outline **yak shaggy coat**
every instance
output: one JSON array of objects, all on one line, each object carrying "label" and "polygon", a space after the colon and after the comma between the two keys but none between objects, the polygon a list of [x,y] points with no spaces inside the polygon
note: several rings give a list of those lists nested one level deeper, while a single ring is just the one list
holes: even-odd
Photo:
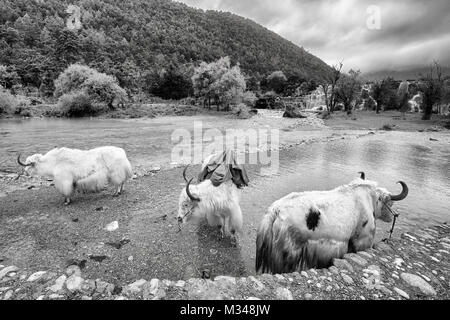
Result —
[{"label": "yak shaggy coat", "polygon": [[102,147],[86,151],[82,150],[65,148],[57,148],[50,151],[46,155],[36,154],[31,156],[26,159],[25,166],[25,173],[29,175],[36,175],[53,180],[56,188],[59,192],[65,196],[66,204],[70,203],[70,198],[76,188],[84,193],[93,192],[98,192],[104,189],[110,184],[114,185],[116,189],[115,195],[121,194],[123,188],[123,184],[132,177],[132,168],[123,149],[115,147]]},{"label": "yak shaggy coat", "polygon": [[320,191],[293,193],[273,203],[264,217],[257,234],[256,271],[279,273],[287,273],[314,268],[329,267],[334,258],[340,258],[348,252],[357,252],[370,248],[373,244],[377,219],[391,223],[393,216],[390,209],[394,201],[404,200],[408,192],[407,186],[402,182],[403,192],[399,196],[391,195],[385,188],[379,188],[375,182],[358,179],[348,185],[342,186],[330,191]]}]

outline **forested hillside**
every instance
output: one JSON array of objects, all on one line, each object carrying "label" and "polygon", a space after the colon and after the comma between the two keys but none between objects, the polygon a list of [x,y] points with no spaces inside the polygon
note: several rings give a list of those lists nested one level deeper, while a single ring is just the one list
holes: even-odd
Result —
[{"label": "forested hillside", "polygon": [[[68,0],[1,0],[0,5],[0,64],[8,67],[12,79],[4,81],[3,86],[9,87],[18,82],[23,86],[33,86],[50,95],[53,91],[53,82],[61,72],[71,64],[76,62],[87,65],[101,72],[116,76],[120,85],[129,91],[152,90],[162,79],[162,75],[168,72],[179,74],[188,78],[194,67],[201,61],[210,62],[229,55],[233,64],[239,62],[242,70],[256,82],[274,71],[281,70],[289,77],[306,80],[320,80],[330,69],[324,62],[288,41],[250,20],[228,13],[198,10],[170,0]],[[67,21],[75,12],[66,12],[70,4],[80,7],[80,26],[75,29],[67,28]]]}]

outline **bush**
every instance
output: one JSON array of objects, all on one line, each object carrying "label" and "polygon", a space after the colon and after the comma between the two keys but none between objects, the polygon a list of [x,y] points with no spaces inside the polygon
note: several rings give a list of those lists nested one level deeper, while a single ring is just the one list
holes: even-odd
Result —
[{"label": "bush", "polygon": [[58,108],[60,116],[71,117],[82,117],[88,115],[94,115],[104,110],[92,104],[90,99],[88,95],[83,91],[77,91],[75,92],[67,93],[60,97],[58,101]]},{"label": "bush", "polygon": [[255,112],[252,112],[252,109],[246,105],[244,104],[240,104],[233,108],[232,113],[235,116],[240,119],[248,119],[252,117],[252,116],[256,114]]},{"label": "bush", "polygon": [[61,74],[55,82],[55,96],[59,97],[58,106],[61,108],[59,113],[63,116],[81,116],[94,114],[105,110],[109,108],[111,110],[115,109],[117,105],[125,102],[127,95],[125,90],[120,87],[116,79],[112,76],[99,72],[94,69],[79,64],[75,64],[70,66]]},{"label": "bush", "polygon": [[89,67],[77,64],[73,64],[63,71],[54,82],[55,88],[54,94],[57,98],[65,94],[75,91],[80,90],[85,82],[91,77],[98,73],[95,69],[89,68]]},{"label": "bush", "polygon": [[243,93],[242,98],[242,102],[249,107],[254,108],[256,104],[257,99],[258,100],[255,94],[251,91],[247,91]]},{"label": "bush", "polygon": [[114,103],[119,104],[124,102],[127,95],[125,90],[119,86],[115,78],[111,76],[100,73],[95,74],[85,81],[82,87],[91,100],[92,103],[101,107],[107,107],[110,109],[115,109]]},{"label": "bush", "polygon": [[29,117],[33,116],[33,113],[31,109],[31,101],[30,99],[26,97],[21,95],[16,95],[17,105],[11,111],[11,113],[22,116]]},{"label": "bush", "polygon": [[381,130],[388,131],[392,131],[395,126],[396,125],[390,124],[384,124],[381,129]]},{"label": "bush", "polygon": [[18,102],[15,96],[14,96],[8,91],[0,89],[0,114],[5,113],[10,113],[14,111],[18,105]]}]

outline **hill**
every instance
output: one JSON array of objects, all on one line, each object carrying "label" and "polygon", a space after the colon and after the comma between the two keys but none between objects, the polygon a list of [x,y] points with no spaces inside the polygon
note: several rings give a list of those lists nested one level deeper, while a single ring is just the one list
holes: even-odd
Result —
[{"label": "hill", "polygon": [[[276,70],[282,70],[286,75],[306,80],[320,80],[331,70],[323,61],[271,31],[248,19],[229,13],[194,9],[184,4],[168,0],[81,0],[2,0],[0,4],[0,63],[15,69],[23,84],[37,87],[48,86],[51,92],[52,81],[70,64],[77,62],[83,63],[103,72],[116,76],[123,87],[136,90],[144,88],[169,69],[187,73],[200,61],[210,62],[224,56],[230,56],[233,63],[239,62],[243,71],[258,80]],[[70,4],[80,7],[80,29],[70,29],[66,26],[68,18],[77,16],[77,11],[66,12]]]},{"label": "hill", "polygon": [[[429,67],[415,67],[411,68],[402,70],[382,70],[363,74],[364,78],[370,81],[376,81],[384,79],[387,77],[391,77],[397,80],[415,80],[419,79],[422,75],[426,75],[429,71]],[[444,76],[450,76],[450,67],[443,67],[442,70]]]}]

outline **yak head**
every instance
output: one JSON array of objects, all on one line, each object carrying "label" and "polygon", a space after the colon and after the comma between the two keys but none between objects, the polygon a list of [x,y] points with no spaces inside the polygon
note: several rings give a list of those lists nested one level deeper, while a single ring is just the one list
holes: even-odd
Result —
[{"label": "yak head", "polygon": [[178,217],[178,223],[182,224],[187,222],[194,218],[198,218],[199,205],[201,200],[198,194],[198,190],[197,186],[191,186],[193,179],[188,180],[186,177],[186,172],[188,167],[186,167],[183,172],[183,177],[186,183],[186,186],[181,192],[179,200]]},{"label": "yak head", "polygon": [[[375,218],[385,222],[392,222],[394,215],[392,208],[394,202],[403,201],[408,195],[409,191],[408,187],[404,181],[400,181],[397,183],[402,185],[402,192],[398,195],[390,193],[386,188],[376,187],[375,190],[375,194],[376,198],[374,212],[374,216]],[[361,179],[365,181],[365,174],[361,171]],[[373,185],[377,185],[374,182]]]},{"label": "yak head", "polygon": [[28,176],[34,176],[38,174],[40,165],[43,157],[43,155],[39,154],[35,154],[26,158],[25,162],[22,162],[20,158],[21,156],[19,153],[17,160],[18,164],[24,168],[22,173]]}]

